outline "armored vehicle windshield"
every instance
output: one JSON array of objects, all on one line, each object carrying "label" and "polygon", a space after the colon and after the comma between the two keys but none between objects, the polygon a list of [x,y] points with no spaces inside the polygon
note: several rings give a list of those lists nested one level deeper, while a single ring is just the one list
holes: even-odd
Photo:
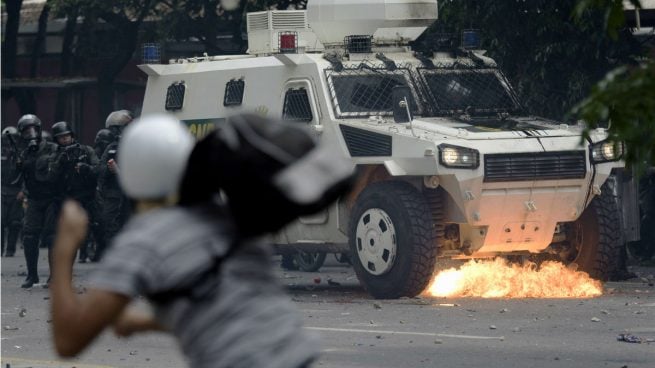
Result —
[{"label": "armored vehicle windshield", "polygon": [[376,66],[362,63],[358,66],[347,68],[329,68],[325,70],[337,118],[350,118],[392,114],[392,89],[397,86],[408,86],[411,91],[411,109],[414,115],[426,117],[461,115],[465,113],[471,116],[495,116],[499,113],[517,113],[520,107],[508,81],[500,71],[491,67],[477,67],[457,65],[434,67],[415,67],[409,64],[402,67]]},{"label": "armored vehicle windshield", "polygon": [[419,73],[431,98],[435,112],[439,115],[447,115],[464,112],[474,115],[492,113],[518,111],[518,105],[504,76],[497,69],[432,69],[418,68]]},{"label": "armored vehicle windshield", "polygon": [[[401,68],[393,70],[388,70],[384,68],[376,68],[362,65],[360,67],[351,69],[343,69],[338,71],[330,69],[326,70],[336,114],[339,118],[379,115],[392,115],[392,89],[397,86],[409,86],[414,92],[416,87],[411,78],[410,70],[406,68]],[[416,95],[411,104],[415,113],[417,113]]]}]

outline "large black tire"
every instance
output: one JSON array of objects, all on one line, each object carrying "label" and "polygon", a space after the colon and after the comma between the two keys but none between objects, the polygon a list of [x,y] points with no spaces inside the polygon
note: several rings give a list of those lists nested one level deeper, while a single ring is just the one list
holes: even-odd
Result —
[{"label": "large black tire", "polygon": [[578,270],[586,272],[592,277],[599,280],[606,281],[619,271],[622,264],[624,242],[622,233],[620,209],[613,188],[614,181],[610,177],[601,189],[601,194],[595,197],[580,217],[573,225],[572,242],[578,249],[577,255],[572,262],[578,265]]},{"label": "large black tire", "polygon": [[295,261],[298,267],[301,271],[308,272],[315,272],[319,270],[323,265],[325,261],[326,257],[326,252],[309,252],[299,251],[295,256]]},{"label": "large black tire", "polygon": [[[409,183],[397,181],[386,181],[370,184],[359,196],[351,212],[349,235],[352,263],[358,278],[365,288],[373,297],[387,299],[416,296],[428,286],[436,263],[437,253],[437,243],[431,213],[425,197]],[[385,267],[377,269],[374,262],[370,261],[374,252],[381,255],[373,260]],[[391,239],[392,244],[380,244],[386,239]],[[395,252],[395,256],[387,250],[392,248]]]}]

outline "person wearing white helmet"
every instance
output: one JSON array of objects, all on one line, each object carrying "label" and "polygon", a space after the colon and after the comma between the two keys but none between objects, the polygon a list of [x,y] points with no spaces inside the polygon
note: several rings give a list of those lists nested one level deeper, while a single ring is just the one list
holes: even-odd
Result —
[{"label": "person wearing white helmet", "polygon": [[[188,157],[188,133],[177,133],[169,117],[137,122],[126,130],[120,149],[121,166],[120,181],[127,194],[137,200],[136,208],[140,213],[125,226],[91,278],[90,292],[78,297],[71,286],[70,260],[79,242],[84,238],[84,217],[79,207],[71,203],[64,205],[56,246],[56,267],[51,296],[55,347],[60,356],[75,356],[107,326],[113,325],[115,332],[122,336],[147,330],[162,329],[175,335],[192,368],[242,367],[297,368],[309,366],[320,352],[315,340],[303,327],[301,319],[288,297],[276,283],[270,259],[270,248],[257,240],[259,235],[278,230],[299,215],[323,208],[344,193],[352,179],[352,168],[316,144],[311,133],[295,125],[278,123],[255,116],[232,117],[197,144]],[[260,185],[263,195],[270,195],[274,203],[287,206],[280,217],[267,224],[247,226],[242,213],[255,204],[242,196],[238,188],[239,180],[254,180]],[[145,296],[154,306],[155,316],[140,315],[126,308],[131,299],[139,295]],[[324,179],[311,188],[301,183],[308,174]],[[163,204],[172,202],[179,185],[182,196],[179,204],[162,208]],[[219,162],[222,154],[237,161],[227,165]],[[224,197],[217,194],[224,190],[230,205],[225,205]],[[252,221],[269,221],[261,216],[254,216]],[[183,177],[181,167],[187,166]],[[202,172],[209,174],[206,181]],[[239,211],[236,206],[247,207]]]}]

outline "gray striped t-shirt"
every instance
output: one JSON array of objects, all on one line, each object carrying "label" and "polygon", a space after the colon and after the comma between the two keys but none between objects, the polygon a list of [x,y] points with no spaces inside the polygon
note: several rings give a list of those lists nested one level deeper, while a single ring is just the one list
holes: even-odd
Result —
[{"label": "gray striped t-shirt", "polygon": [[[215,259],[225,255],[231,243],[236,241],[232,226],[216,205],[191,208],[174,207],[153,211],[134,217],[116,238],[91,278],[92,287],[134,297],[142,294],[153,302],[157,321],[169,329],[178,340],[182,350],[194,368],[237,367],[271,367],[290,368],[303,366],[318,356],[319,349],[315,338],[302,329],[302,320],[288,297],[274,280],[268,247],[256,242],[243,244],[221,263],[216,282],[211,289],[215,291],[200,298],[178,293],[174,294],[166,293],[186,286],[211,267]],[[207,282],[195,283],[190,288],[206,288]],[[169,299],[161,300],[153,296],[167,294]]]}]

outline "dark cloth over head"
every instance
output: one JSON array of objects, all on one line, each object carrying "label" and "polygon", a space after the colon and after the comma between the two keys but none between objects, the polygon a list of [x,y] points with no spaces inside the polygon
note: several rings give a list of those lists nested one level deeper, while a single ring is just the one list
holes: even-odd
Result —
[{"label": "dark cloth over head", "polygon": [[229,206],[239,230],[245,235],[258,235],[277,231],[299,216],[311,214],[323,209],[348,190],[353,180],[353,164],[339,152],[317,142],[311,132],[297,124],[266,119],[256,115],[241,115],[230,118],[197,143],[190,156],[187,170],[181,184],[180,205],[191,205],[209,200],[222,190],[227,197]]}]

